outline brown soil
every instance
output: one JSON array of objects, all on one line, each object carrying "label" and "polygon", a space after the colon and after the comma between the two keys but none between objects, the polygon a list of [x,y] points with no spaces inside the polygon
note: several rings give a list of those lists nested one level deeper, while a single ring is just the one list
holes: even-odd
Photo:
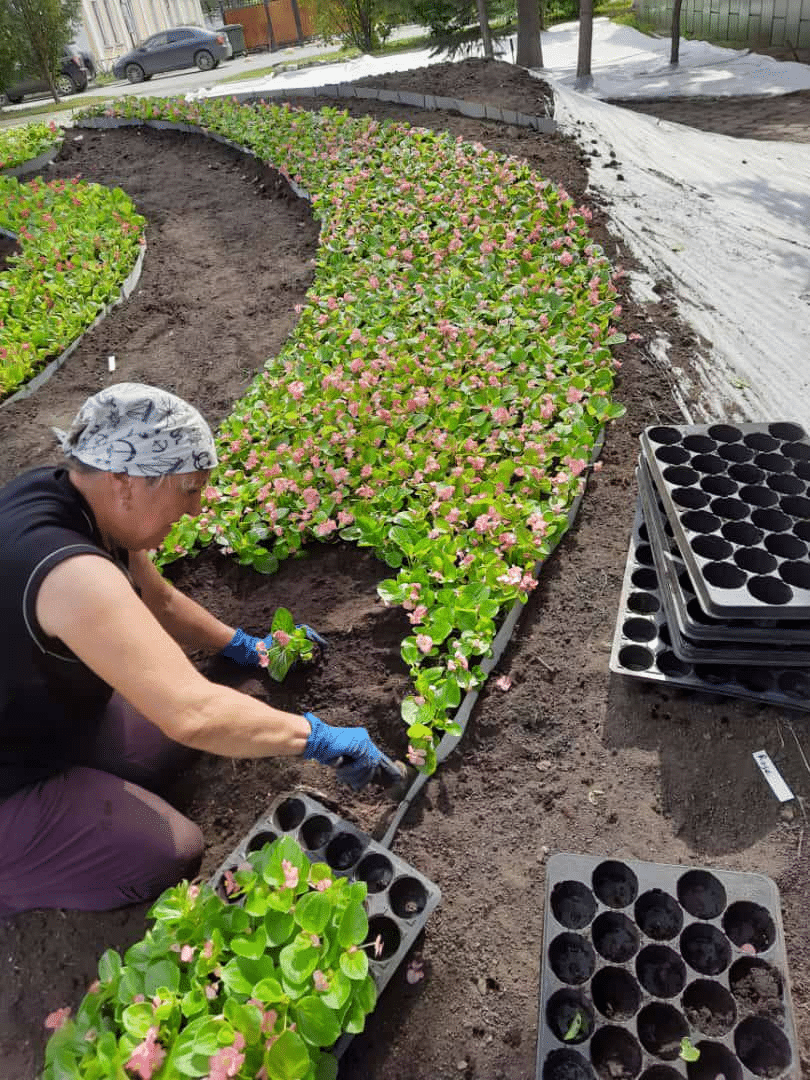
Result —
[{"label": "brown soil", "polygon": [[[802,818],[780,810],[752,763],[751,751],[766,748],[798,796],[810,795],[810,778],[796,747],[805,736],[805,717],[736,700],[690,694],[609,674],[608,659],[636,494],[633,472],[639,431],[651,421],[681,419],[670,394],[668,373],[657,368],[646,346],[656,330],[670,336],[670,364],[688,368],[696,340],[677,320],[661,281],[658,303],[640,308],[625,296],[622,329],[642,337],[621,347],[620,397],[628,415],[612,427],[575,525],[548,563],[497,672],[512,675],[512,689],[484,688],[464,740],[417,799],[394,840],[395,852],[441,886],[443,897],[419,943],[427,978],[411,987],[398,970],[362,1034],[350,1042],[340,1076],[368,1080],[527,1080],[534,1078],[546,855],[557,850],[758,871],[779,881],[805,1075],[810,1069],[810,956],[805,935],[810,858]],[[55,456],[49,426],[67,422],[85,397],[111,381],[133,379],[159,383],[191,399],[216,422],[290,332],[311,278],[317,230],[308,211],[274,181],[201,137],[130,131],[73,133],[53,173],[119,185],[132,194],[151,225],[143,278],[133,298],[87,336],[65,367],[32,398],[0,410],[0,480]],[[177,569],[177,582],[222,617],[254,631],[265,630],[272,610],[283,604],[327,634],[331,643],[325,662],[291,675],[281,688],[215,660],[208,672],[290,709],[312,709],[336,724],[362,722],[391,753],[400,757],[405,745],[397,708],[407,682],[397,645],[407,626],[401,613],[381,607],[374,584],[391,573],[366,552],[327,545],[265,579],[208,555]],[[41,1065],[47,1012],[80,1001],[105,947],[125,948],[145,931],[145,907],[106,913],[33,911],[0,926],[0,952],[6,964],[0,991],[0,1075],[9,1080],[34,1080]],[[171,797],[204,829],[208,842],[203,872],[209,875],[275,796],[302,783],[345,817],[378,836],[394,805],[376,789],[353,795],[317,766],[290,761],[234,761],[205,757],[177,785]],[[455,117],[363,103],[358,110],[439,127],[528,159],[539,172],[586,200],[587,158],[573,141]],[[538,82],[507,65],[465,61],[385,80],[441,94],[495,100],[524,112],[538,111]],[[596,205],[594,233],[617,263],[630,264],[607,232],[610,206]],[[770,132],[782,99],[761,102],[763,131]],[[736,123],[752,123],[752,104],[739,104]],[[109,354],[118,357],[115,376],[106,371]]]}]

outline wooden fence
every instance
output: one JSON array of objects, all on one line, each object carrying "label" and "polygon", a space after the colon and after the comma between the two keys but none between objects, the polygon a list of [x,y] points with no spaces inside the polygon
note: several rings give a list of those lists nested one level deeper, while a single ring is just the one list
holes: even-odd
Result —
[{"label": "wooden fence", "polygon": [[[315,35],[314,11],[307,5],[297,4],[301,32],[296,24],[295,11],[296,0],[267,0],[267,3],[260,3],[238,8],[229,8],[224,11],[224,20],[226,24],[240,24],[243,28],[247,50],[266,47],[280,47],[297,44]],[[268,13],[271,20],[272,36],[268,26]]]}]

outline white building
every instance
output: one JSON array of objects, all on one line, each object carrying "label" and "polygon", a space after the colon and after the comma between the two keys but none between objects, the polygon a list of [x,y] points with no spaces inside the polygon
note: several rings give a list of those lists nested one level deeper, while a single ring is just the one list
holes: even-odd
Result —
[{"label": "white building", "polygon": [[154,33],[179,25],[192,25],[203,26],[205,22],[200,0],[82,0],[81,21],[73,41],[96,58],[98,71],[108,70],[117,58]]}]

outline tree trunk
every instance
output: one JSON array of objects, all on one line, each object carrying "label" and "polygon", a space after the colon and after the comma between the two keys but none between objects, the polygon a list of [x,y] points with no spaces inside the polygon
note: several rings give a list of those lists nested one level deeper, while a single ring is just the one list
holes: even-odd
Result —
[{"label": "tree trunk", "polygon": [[588,85],[592,82],[591,67],[593,19],[593,0],[580,0],[580,12],[578,46],[578,56],[576,77],[578,86]]},{"label": "tree trunk", "polygon": [[680,22],[682,0],[674,0],[672,17],[671,32],[671,43],[670,64],[675,66],[679,65]]},{"label": "tree trunk", "polygon": [[299,7],[297,0],[291,0],[291,5],[296,28],[298,43],[303,45],[304,39]]},{"label": "tree trunk", "polygon": [[485,58],[491,60],[494,58],[493,48],[491,34],[488,21],[488,17],[485,0],[476,0],[484,53]]},{"label": "tree trunk", "polygon": [[542,68],[543,64],[541,38],[541,17],[539,0],[518,0],[518,15],[517,54],[516,61],[517,65],[526,68]]},{"label": "tree trunk", "polygon": [[271,52],[276,51],[276,45],[269,3],[268,0],[264,0],[264,7],[267,23],[267,29],[268,47]]}]

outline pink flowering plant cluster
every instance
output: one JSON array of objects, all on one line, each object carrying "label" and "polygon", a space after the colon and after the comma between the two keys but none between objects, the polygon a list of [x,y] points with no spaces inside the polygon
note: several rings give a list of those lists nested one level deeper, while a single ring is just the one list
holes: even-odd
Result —
[{"label": "pink flowering plant cluster", "polygon": [[0,130],[0,174],[35,159],[47,151],[58,146],[62,140],[62,136],[55,124],[56,123],[30,123]]},{"label": "pink flowering plant cluster", "polygon": [[17,237],[18,251],[7,258],[7,268],[0,278],[0,399],[12,393],[87,330],[102,309],[118,298],[123,282],[135,264],[146,224],[124,191],[81,182],[56,180],[46,183],[36,179],[24,184],[10,177],[0,176],[0,229]]},{"label": "pink flowering plant cluster", "polygon": [[292,665],[298,661],[309,662],[314,658],[314,643],[307,637],[306,628],[296,627],[292,615],[288,609],[281,607],[276,610],[271,625],[272,643],[268,649],[261,641],[257,647],[260,653],[259,663],[274,680],[281,682],[284,678]]},{"label": "pink flowering plant cluster", "polygon": [[163,893],[150,910],[155,925],[122,957],[111,949],[100,958],[98,979],[89,989],[73,1017],[67,1007],[51,1014],[45,1024],[55,1029],[47,1046],[43,1080],[312,1080],[335,1080],[338,1064],[328,1050],[344,1032],[359,1033],[376,1002],[376,986],[369,970],[369,954],[379,953],[380,942],[371,942],[364,904],[366,884],[334,876],[327,864],[311,862],[291,837],[283,837],[250,855],[250,863],[225,875],[221,896],[206,885],[183,883]]},{"label": "pink flowering plant cluster", "polygon": [[183,520],[164,544],[164,563],[212,542],[244,564],[269,573],[309,541],[341,539],[372,548],[397,574],[378,588],[384,603],[403,606],[413,629],[401,645],[415,688],[402,706],[413,761],[431,772],[442,733],[458,731],[452,716],[463,692],[483,682],[482,664],[507,609],[534,589],[536,568],[566,531],[571,504],[583,489],[603,425],[623,411],[611,398],[616,365],[610,348],[624,338],[612,328],[620,313],[612,268],[587,233],[590,213],[519,161],[435,132],[351,117],[335,110],[308,112],[275,105],[243,106],[227,101],[170,102],[131,98],[105,110],[124,117],[167,117],[220,133],[259,155],[309,194],[321,227],[315,279],[288,345],[269,362],[218,432],[221,463],[197,520]]}]

